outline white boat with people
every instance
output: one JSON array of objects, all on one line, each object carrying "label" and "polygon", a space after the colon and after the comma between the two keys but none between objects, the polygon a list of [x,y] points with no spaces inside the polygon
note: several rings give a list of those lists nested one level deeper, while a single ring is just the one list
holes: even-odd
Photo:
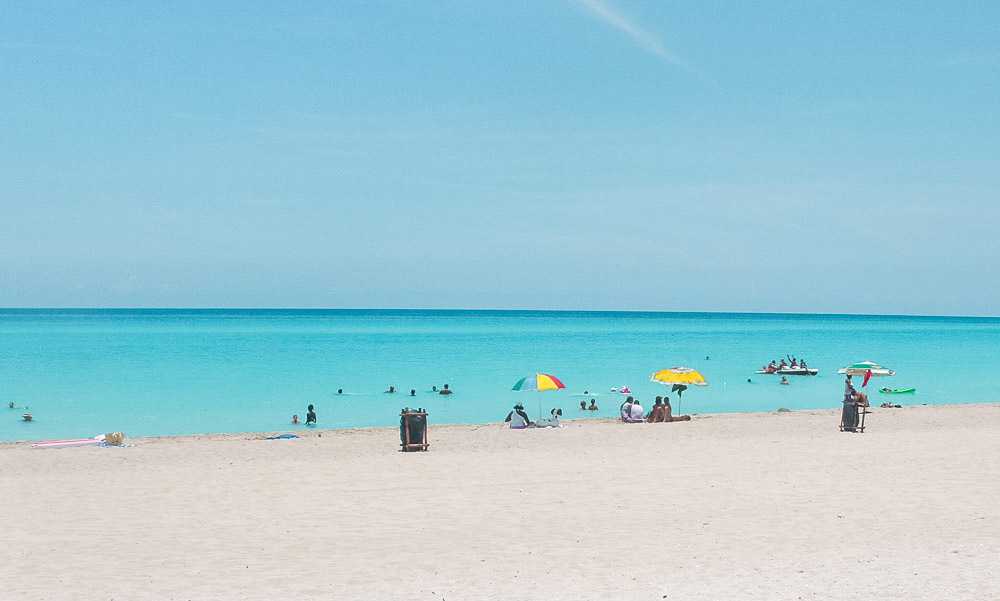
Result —
[{"label": "white boat with people", "polygon": [[819,369],[813,368],[807,368],[786,366],[786,367],[775,370],[768,371],[766,367],[755,372],[757,374],[794,375],[817,375]]},{"label": "white boat with people", "polygon": [[813,368],[809,368],[804,360],[800,360],[792,356],[788,356],[788,361],[784,358],[780,360],[780,363],[773,360],[754,373],[759,374],[771,374],[788,376],[789,375],[806,375],[813,376],[818,374],[818,369]]}]

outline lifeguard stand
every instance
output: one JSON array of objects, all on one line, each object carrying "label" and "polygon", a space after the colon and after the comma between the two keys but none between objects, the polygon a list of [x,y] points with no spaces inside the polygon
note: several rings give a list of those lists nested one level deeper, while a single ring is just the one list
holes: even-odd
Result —
[{"label": "lifeguard stand", "polygon": [[401,412],[400,428],[401,452],[427,451],[429,444],[427,441],[427,413],[421,408],[414,410],[405,407]]},{"label": "lifeguard stand", "polygon": [[[860,405],[856,401],[849,404],[845,402],[840,425],[840,432],[849,431],[859,433],[864,433],[865,427],[865,416],[870,413],[868,404]],[[848,410],[853,405],[853,411]]]}]

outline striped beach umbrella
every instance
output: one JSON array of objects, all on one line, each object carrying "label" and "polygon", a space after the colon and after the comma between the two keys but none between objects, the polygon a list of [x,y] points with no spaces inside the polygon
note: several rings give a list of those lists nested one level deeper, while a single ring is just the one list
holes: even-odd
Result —
[{"label": "striped beach umbrella", "polygon": [[517,391],[536,391],[562,389],[566,387],[561,381],[554,376],[540,373],[533,376],[529,376],[521,379],[513,386],[512,390]]},{"label": "striped beach umbrella", "polygon": [[[513,391],[539,391],[564,389],[565,385],[557,378],[551,375],[538,373],[533,376],[528,376],[519,380],[512,388]],[[539,420],[542,414],[541,400],[539,396],[538,401]]]},{"label": "striped beach umbrella", "polygon": [[870,371],[872,376],[890,376],[895,375],[895,372],[878,364],[869,361],[865,361],[847,366],[838,370],[838,373],[850,375],[854,376],[859,375],[865,375]]}]

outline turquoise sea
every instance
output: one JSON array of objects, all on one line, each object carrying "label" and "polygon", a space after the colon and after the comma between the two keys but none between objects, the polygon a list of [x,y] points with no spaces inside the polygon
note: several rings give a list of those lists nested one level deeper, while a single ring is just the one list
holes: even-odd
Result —
[{"label": "turquoise sea", "polygon": [[[654,371],[680,365],[701,370],[710,384],[685,391],[679,412],[693,414],[840,407],[843,383],[837,368],[868,359],[897,371],[894,377],[873,379],[868,388],[876,405],[889,398],[874,392],[881,386],[918,389],[914,395],[892,395],[893,402],[905,404],[944,404],[1000,401],[999,318],[703,313],[378,310],[65,310],[3,309],[0,318],[0,440],[37,440],[87,437],[116,430],[134,436],[229,432],[296,431],[290,424],[293,413],[304,420],[307,404],[315,404],[321,429],[397,425],[402,406],[426,408],[430,424],[501,422],[514,403],[521,400],[532,415],[560,406],[566,418],[614,417],[623,398],[609,390],[625,385],[648,408],[653,397],[669,392],[648,379]],[[790,386],[779,386],[779,377],[753,374],[765,363],[788,354],[803,358],[820,373],[814,377],[790,377]],[[516,380],[538,372],[555,375],[567,385],[566,391],[512,392]],[[579,401],[596,397],[600,412],[580,412]],[[447,383],[455,393],[449,397],[431,392]],[[36,421],[22,421],[25,406]]]}]

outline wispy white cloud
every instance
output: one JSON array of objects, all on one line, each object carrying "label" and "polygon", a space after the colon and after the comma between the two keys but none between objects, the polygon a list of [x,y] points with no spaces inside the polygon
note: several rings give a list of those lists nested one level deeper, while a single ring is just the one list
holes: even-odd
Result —
[{"label": "wispy white cloud", "polygon": [[643,28],[615,10],[602,0],[574,0],[580,5],[590,10],[603,21],[624,33],[646,51],[662,59],[669,64],[679,67],[707,81],[714,83],[709,77],[683,58],[669,51],[660,40],[652,33]]}]

